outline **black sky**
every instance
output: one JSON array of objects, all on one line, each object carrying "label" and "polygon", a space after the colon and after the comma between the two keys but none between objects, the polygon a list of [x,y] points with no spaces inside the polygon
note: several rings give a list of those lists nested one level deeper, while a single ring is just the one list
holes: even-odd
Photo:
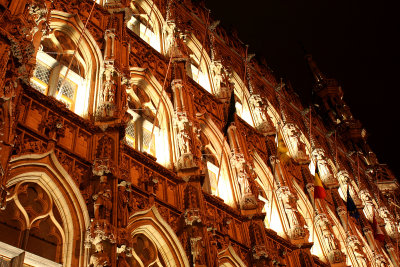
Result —
[{"label": "black sky", "polygon": [[387,163],[395,174],[400,178],[400,165],[397,154],[400,150],[400,139],[397,133],[400,129],[399,125],[400,87],[397,79],[400,75],[400,43],[398,39],[400,34],[398,6],[395,1],[325,0],[255,0],[251,1],[225,0],[206,0],[206,5],[211,11],[212,18],[220,20],[223,26],[236,28],[242,41],[249,45],[249,52],[265,57],[269,65],[274,71],[278,79],[282,77],[291,81],[293,86],[305,103],[310,102],[312,81],[304,60],[304,53],[299,43],[303,44],[307,51],[312,54],[322,72],[331,78],[336,78],[341,85],[345,94],[344,98],[350,107],[354,116],[362,122],[369,135],[369,143],[381,163]]}]

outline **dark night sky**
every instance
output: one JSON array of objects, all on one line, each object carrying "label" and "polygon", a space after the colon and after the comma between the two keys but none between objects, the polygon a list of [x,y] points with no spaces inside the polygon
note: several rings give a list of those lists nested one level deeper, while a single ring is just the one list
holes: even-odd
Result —
[{"label": "dark night sky", "polygon": [[394,2],[382,1],[338,0],[334,1],[322,0],[255,0],[251,1],[225,0],[206,0],[206,5],[211,11],[211,18],[220,20],[223,26],[236,28],[242,41],[249,45],[249,52],[265,57],[269,65],[274,71],[278,79],[282,77],[290,80],[305,104],[310,102],[312,80],[304,60],[304,53],[299,43],[303,44],[307,51],[312,54],[321,70],[326,76],[337,79],[341,85],[345,94],[344,98],[350,107],[354,116],[362,122],[369,135],[369,143],[381,163],[388,164],[397,177],[400,178],[400,165],[397,160],[400,149],[400,140],[396,133],[400,121],[398,108],[399,104],[400,87],[396,78],[400,76],[400,43],[398,39],[400,32],[398,9]]}]

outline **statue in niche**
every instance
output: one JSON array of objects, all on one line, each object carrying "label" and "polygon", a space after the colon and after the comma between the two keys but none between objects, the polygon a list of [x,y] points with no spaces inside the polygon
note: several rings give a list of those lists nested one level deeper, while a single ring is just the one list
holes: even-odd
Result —
[{"label": "statue in niche", "polygon": [[92,267],[102,267],[111,266],[109,258],[106,252],[104,252],[104,250],[103,241],[100,241],[95,244],[95,252],[92,256],[91,254],[89,266]]},{"label": "statue in niche", "polygon": [[315,162],[317,162],[321,180],[326,183],[335,183],[335,180],[326,160],[325,157],[324,153],[322,149],[318,148],[319,149],[315,149],[312,153]]},{"label": "statue in niche", "polygon": [[322,241],[325,245],[329,252],[329,256],[328,257],[330,262],[336,263],[344,261],[343,260],[343,255],[341,251],[340,250],[339,243],[338,241],[332,232],[332,231],[329,220],[328,219],[325,214],[319,214],[317,220],[317,225],[320,230],[322,234]]},{"label": "statue in niche", "polygon": [[384,207],[379,208],[381,218],[384,220],[385,224],[385,230],[387,231],[388,235],[392,237],[393,238],[397,238],[398,236],[398,231],[397,231],[395,223],[393,221],[393,216],[392,216],[387,208],[388,207],[382,206]]},{"label": "statue in niche", "polygon": [[302,239],[308,235],[308,231],[304,227],[305,223],[304,219],[297,209],[297,200],[295,196],[290,192],[289,188],[285,187],[280,187],[278,190],[278,196],[282,203],[284,207],[287,219],[290,226],[290,234],[292,238],[297,239]]},{"label": "statue in niche", "polygon": [[222,81],[223,83],[222,71],[223,67],[221,63],[222,62],[217,61],[213,61],[211,65],[211,69],[213,74],[213,77],[214,89],[218,92],[221,86]]},{"label": "statue in niche", "polygon": [[102,102],[105,103],[114,103],[114,98],[116,90],[116,87],[115,82],[112,78],[113,70],[111,70],[108,68],[107,68],[104,73],[105,77],[104,88],[102,94]]},{"label": "statue in niche", "polygon": [[247,176],[246,172],[242,171],[240,171],[238,175],[238,179],[241,190],[242,196],[244,196],[248,194],[251,194],[251,191],[248,180],[247,181]]},{"label": "statue in niche", "polygon": [[178,145],[180,153],[180,155],[185,155],[183,154],[189,153],[189,142],[190,138],[188,134],[185,130],[180,130],[178,133]]},{"label": "statue in niche", "polygon": [[110,218],[112,206],[112,200],[111,202],[112,194],[111,188],[110,186],[107,182],[107,176],[101,176],[100,179],[100,183],[98,187],[97,193],[92,196],[93,200],[95,201],[94,206],[94,215],[96,220],[103,219],[109,220]]},{"label": "statue in niche", "polygon": [[124,181],[118,185],[118,204],[117,215],[118,227],[126,227],[127,223],[128,223],[129,211],[129,192],[126,187],[126,182]]},{"label": "statue in niche", "polygon": [[353,249],[354,254],[357,260],[358,266],[363,267],[367,267],[368,265],[366,261],[365,256],[363,252],[361,244],[357,242],[357,243],[354,244]]},{"label": "statue in niche", "polygon": [[287,123],[284,127],[284,131],[288,137],[289,141],[290,144],[293,149],[294,155],[295,160],[300,160],[300,161],[309,159],[308,158],[306,152],[306,145],[301,141],[300,137],[300,133],[295,125],[291,123]]}]

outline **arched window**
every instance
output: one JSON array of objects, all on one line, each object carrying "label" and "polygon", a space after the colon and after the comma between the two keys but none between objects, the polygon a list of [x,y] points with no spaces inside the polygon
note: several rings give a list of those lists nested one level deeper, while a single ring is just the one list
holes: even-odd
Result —
[{"label": "arched window", "polygon": [[165,261],[159,251],[157,247],[148,237],[143,234],[138,234],[133,237],[132,255],[133,254],[132,260],[133,262],[133,266],[140,266],[159,267],[166,266]]},{"label": "arched window", "polygon": [[203,190],[209,193],[214,195],[218,195],[218,174],[220,173],[218,160],[216,158],[213,153],[211,149],[207,148],[202,151],[203,157],[203,159],[205,162],[207,169],[206,174],[205,172],[206,177],[205,181],[203,185]]},{"label": "arched window", "polygon": [[202,49],[201,43],[192,35],[187,37],[186,42],[187,46],[189,50],[188,52],[190,57],[187,69],[188,75],[190,77],[207,91],[214,94],[215,90],[212,83],[212,76],[210,70],[211,60],[207,54],[206,49]]},{"label": "arched window", "polygon": [[62,229],[62,222],[59,211],[53,204],[51,198],[45,190],[35,183],[23,183],[23,182],[9,189],[14,196],[8,201],[6,210],[0,212],[0,241],[10,245],[27,251],[33,254],[47,259],[54,262],[61,263],[62,257],[62,251],[64,231]]},{"label": "arched window", "polygon": [[217,133],[218,130],[211,120],[200,122],[201,132],[202,132],[201,136],[203,160],[204,164],[207,168],[205,171],[206,179],[203,185],[203,190],[222,199],[227,204],[235,208],[237,204],[237,199],[239,199],[240,191],[237,179],[233,179],[233,171],[231,168],[229,160],[230,150],[226,142],[221,145],[222,138]]},{"label": "arched window", "polygon": [[132,1],[131,6],[132,15],[130,19],[127,23],[127,27],[141,38],[156,50],[161,53],[162,49],[161,32],[162,27],[160,26],[159,17],[159,13],[154,3],[149,4],[147,1]]},{"label": "arched window", "polygon": [[195,54],[191,54],[190,59],[190,68],[189,75],[192,79],[206,90],[211,93],[212,92],[211,85],[207,70],[203,63],[204,63],[204,57],[200,63],[200,58],[196,57]]},{"label": "arched window", "polygon": [[[170,134],[172,130],[170,128],[172,124],[170,120],[171,116],[172,104],[164,92],[163,96],[158,95],[161,91],[160,86],[153,77],[144,77],[142,72],[134,73],[134,78],[130,79],[132,83],[127,90],[128,98],[128,113],[133,117],[126,127],[125,138],[126,144],[141,152],[145,152],[157,158],[157,162],[167,167],[170,167],[171,161],[171,153],[170,149],[171,145]],[[159,106],[159,112],[156,111]]]},{"label": "arched window", "polygon": [[[42,50],[37,53],[37,61],[31,82],[32,87],[46,95],[53,96],[65,104],[67,108],[73,111],[82,109],[79,107],[84,104],[79,100],[84,93],[86,86],[84,61],[79,52],[74,54],[75,44],[66,34],[60,31],[54,31],[49,38],[44,39],[42,43]],[[72,63],[66,78],[67,70],[72,60]]]},{"label": "arched window", "polygon": [[254,127],[254,121],[252,113],[249,106],[248,100],[250,95],[245,85],[238,75],[235,73],[233,73],[231,81],[234,83],[235,100],[236,114],[240,117],[250,125]]},{"label": "arched window", "polygon": [[85,116],[89,113],[93,112],[93,101],[91,96],[100,83],[100,66],[102,65],[103,57],[99,48],[91,35],[86,31],[81,36],[84,26],[77,16],[71,15],[63,12],[53,11],[51,15],[50,27],[53,31],[49,36],[43,39],[39,50],[36,57],[37,65],[30,80],[31,86],[45,95],[52,96],[64,104],[70,110],[81,116]]},{"label": "arched window", "polygon": [[131,233],[133,241],[132,248],[132,257],[126,258],[127,264],[124,265],[120,262],[118,266],[131,266],[168,267],[180,266],[189,267],[189,263],[184,249],[174,231],[162,217],[155,206],[154,206],[148,210],[137,212],[129,218],[129,222],[127,228],[127,232]]},{"label": "arched window", "polygon": [[132,116],[132,120],[128,124],[126,128],[125,140],[128,145],[140,151],[145,152],[152,155],[152,156],[156,157],[156,136],[159,136],[159,131],[158,122],[155,121],[156,105],[137,85],[131,90],[128,104],[129,106],[128,113]]}]

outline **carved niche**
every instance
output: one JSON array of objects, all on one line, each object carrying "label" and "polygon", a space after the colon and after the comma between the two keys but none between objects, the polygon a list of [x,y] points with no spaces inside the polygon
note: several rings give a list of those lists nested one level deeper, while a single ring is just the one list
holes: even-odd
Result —
[{"label": "carved niche", "polygon": [[332,227],[331,223],[326,215],[321,213],[316,216],[315,221],[315,226],[320,233],[322,245],[326,250],[328,259],[331,264],[341,263],[345,262],[345,258],[340,248],[339,242],[333,233]]},{"label": "carved niche", "polygon": [[346,242],[347,246],[353,251],[355,258],[356,256],[357,263],[359,267],[365,267],[370,266],[368,259],[365,254],[363,250],[363,247],[356,235],[351,235],[347,237]]},{"label": "carved niche", "polygon": [[296,162],[303,163],[309,162],[309,158],[306,152],[306,147],[305,143],[301,140],[301,136],[300,132],[298,128],[295,124],[291,123],[285,123],[283,127],[282,128],[282,132],[286,139],[287,141],[288,139],[287,145],[291,154],[292,157]]},{"label": "carved niche", "polygon": [[286,216],[285,218],[288,226],[288,234],[292,240],[293,243],[302,243],[306,240],[308,240],[309,232],[305,227],[306,224],[304,219],[297,209],[297,198],[290,190],[287,186],[280,186],[277,191],[277,196],[283,207],[285,212]]},{"label": "carved niche", "polygon": [[261,131],[264,134],[269,135],[275,133],[275,129],[271,119],[267,111],[267,106],[264,102],[261,96],[257,94],[252,94],[250,97],[249,102],[252,107],[253,107],[255,116],[256,124],[257,129]]},{"label": "carved niche", "polygon": [[335,178],[326,159],[324,151],[320,148],[317,148],[312,151],[312,156],[314,160],[318,166],[318,168],[320,175],[321,180],[328,186],[337,186],[338,182]]}]

